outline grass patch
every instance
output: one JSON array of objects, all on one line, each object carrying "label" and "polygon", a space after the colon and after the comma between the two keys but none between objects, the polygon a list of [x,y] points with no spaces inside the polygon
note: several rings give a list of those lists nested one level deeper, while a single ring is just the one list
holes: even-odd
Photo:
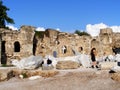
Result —
[{"label": "grass patch", "polygon": [[13,65],[1,64],[1,67],[13,67]]}]

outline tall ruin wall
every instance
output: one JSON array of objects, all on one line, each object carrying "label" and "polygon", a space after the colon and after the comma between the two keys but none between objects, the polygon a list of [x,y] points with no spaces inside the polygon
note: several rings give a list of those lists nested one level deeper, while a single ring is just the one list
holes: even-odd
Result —
[{"label": "tall ruin wall", "polygon": [[10,61],[12,59],[17,59],[19,60],[25,57],[27,57],[33,54],[32,50],[33,48],[33,44],[34,30],[36,29],[30,26],[23,26],[19,29],[21,30],[16,31],[8,30],[0,29],[1,33],[1,54],[2,52],[1,56],[2,55],[1,59],[7,59],[7,61]]},{"label": "tall ruin wall", "polygon": [[[56,30],[52,29],[46,29],[45,31],[39,32],[39,34],[40,35],[36,36],[35,31],[35,27],[29,26],[22,26],[19,31],[6,30],[0,29],[1,33],[1,53],[5,53],[8,61],[12,59],[19,59],[19,60],[25,57],[27,57],[31,55],[40,55],[44,57],[44,56],[48,55],[52,55],[56,57],[72,56],[76,53],[74,52],[80,53],[84,53],[89,55],[92,48],[94,47],[96,48],[98,53],[98,57],[102,56],[105,54],[109,55],[110,54],[114,54],[113,52],[113,48],[120,48],[120,33],[113,33],[112,29],[109,28],[101,29],[99,35],[95,37],[87,36],[80,36],[76,34],[72,34],[64,32],[60,32]],[[66,49],[63,53],[63,49],[66,48]],[[81,52],[81,47],[84,50],[82,51]],[[4,54],[0,54],[3,55],[4,57]]]}]

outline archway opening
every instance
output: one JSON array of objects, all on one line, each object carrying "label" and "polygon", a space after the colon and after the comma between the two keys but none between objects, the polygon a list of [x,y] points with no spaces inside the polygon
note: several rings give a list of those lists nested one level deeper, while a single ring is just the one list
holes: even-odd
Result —
[{"label": "archway opening", "polygon": [[34,35],[33,42],[33,55],[35,55],[37,46],[37,43],[38,41]]},{"label": "archway opening", "polygon": [[7,59],[5,46],[6,41],[2,41],[1,54],[1,64],[6,64],[7,63]]},{"label": "archway opening", "polygon": [[114,48],[112,49],[115,54],[120,54],[120,48]]},{"label": "archway opening", "polygon": [[64,45],[62,47],[62,53],[65,54],[67,53],[67,47],[68,46]]},{"label": "archway opening", "polygon": [[5,43],[7,42],[3,41],[2,42],[2,53],[5,53],[6,52],[5,47]]},{"label": "archway opening", "polygon": [[14,44],[14,52],[20,52],[20,44],[17,40]]}]

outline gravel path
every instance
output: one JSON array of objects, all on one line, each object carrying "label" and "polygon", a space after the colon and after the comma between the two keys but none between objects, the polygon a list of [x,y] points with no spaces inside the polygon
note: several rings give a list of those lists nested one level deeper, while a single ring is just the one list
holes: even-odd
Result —
[{"label": "gravel path", "polygon": [[120,90],[120,82],[117,82],[111,79],[110,76],[110,75],[107,70],[99,70],[99,71],[92,69],[78,68],[80,69],[68,70],[59,70],[59,74],[53,77],[46,78],[42,77],[36,80],[22,79],[18,79],[20,78],[15,77],[7,81],[1,82],[0,83],[0,90]]}]

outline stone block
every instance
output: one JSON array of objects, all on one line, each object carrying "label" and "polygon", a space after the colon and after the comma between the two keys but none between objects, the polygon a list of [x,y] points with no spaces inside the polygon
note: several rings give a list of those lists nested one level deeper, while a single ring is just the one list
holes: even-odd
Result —
[{"label": "stone block", "polygon": [[115,80],[116,81],[120,81],[120,73],[114,73],[111,75],[111,79]]},{"label": "stone block", "polygon": [[100,63],[101,69],[102,70],[108,70],[115,66],[117,66],[117,62],[102,62]]},{"label": "stone block", "polygon": [[79,68],[79,63],[72,61],[68,60],[70,61],[59,61],[56,66],[56,69],[75,69]]},{"label": "stone block", "polygon": [[[60,72],[59,71],[53,70],[40,70],[42,69],[34,70],[18,70],[20,69],[16,70],[18,69],[14,70],[15,76],[20,76],[22,75],[24,80],[24,76],[25,74],[27,79],[28,78],[32,76],[38,76],[47,77],[51,77],[56,75]],[[22,77],[20,77],[20,78],[21,78]]]},{"label": "stone block", "polygon": [[53,65],[44,65],[43,63],[42,68],[42,70],[50,70],[54,69]]},{"label": "stone block", "polygon": [[8,80],[13,77],[14,77],[14,75],[13,70],[0,70],[0,81]]}]

